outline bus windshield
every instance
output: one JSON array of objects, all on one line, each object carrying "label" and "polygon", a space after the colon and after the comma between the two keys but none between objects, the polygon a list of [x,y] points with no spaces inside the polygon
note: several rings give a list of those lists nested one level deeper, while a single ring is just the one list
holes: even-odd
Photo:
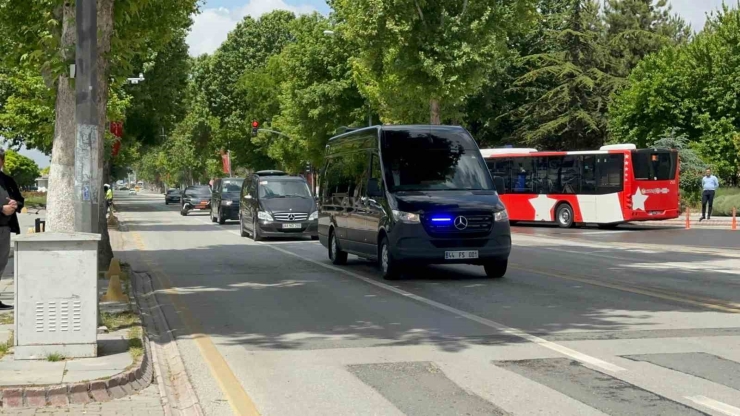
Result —
[{"label": "bus windshield", "polygon": [[636,180],[655,181],[671,180],[676,178],[677,160],[678,156],[677,152],[666,151],[648,149],[633,151],[632,154],[633,172]]},{"label": "bus windshield", "polygon": [[383,137],[382,150],[382,157],[390,191],[462,190],[493,190],[494,188],[485,164],[472,139],[468,136],[456,131],[426,131],[386,130]]}]

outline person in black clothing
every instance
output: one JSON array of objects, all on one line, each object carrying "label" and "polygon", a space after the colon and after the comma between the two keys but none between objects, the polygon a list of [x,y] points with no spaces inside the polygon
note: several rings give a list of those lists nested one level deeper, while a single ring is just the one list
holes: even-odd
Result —
[{"label": "person in black clothing", "polygon": [[[20,192],[16,183],[11,177],[0,171],[0,202],[2,208],[0,214],[0,279],[7,265],[10,252],[11,233],[20,234],[20,225],[16,214],[21,211],[24,205],[24,199]],[[4,167],[5,159],[5,151],[0,148],[0,170]],[[14,308],[5,304],[0,301],[0,310],[6,310]]]}]

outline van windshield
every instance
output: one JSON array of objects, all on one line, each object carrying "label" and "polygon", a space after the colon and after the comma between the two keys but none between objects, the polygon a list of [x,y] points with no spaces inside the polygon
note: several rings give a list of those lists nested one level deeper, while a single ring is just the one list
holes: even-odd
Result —
[{"label": "van windshield", "polygon": [[270,180],[268,179],[260,181],[259,192],[259,197],[263,199],[280,198],[311,198],[311,194],[307,184],[305,182],[298,180]]},{"label": "van windshield", "polygon": [[402,131],[386,130],[383,136],[382,157],[390,191],[458,190],[493,190],[494,188],[485,164],[472,139],[462,132],[450,131]]}]

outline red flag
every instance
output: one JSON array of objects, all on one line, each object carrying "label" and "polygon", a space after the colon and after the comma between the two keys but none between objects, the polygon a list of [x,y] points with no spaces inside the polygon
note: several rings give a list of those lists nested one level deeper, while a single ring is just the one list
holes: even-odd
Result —
[{"label": "red flag", "polygon": [[230,161],[230,157],[229,153],[225,152],[222,151],[221,156],[222,160],[223,170],[224,173],[229,174],[231,171]]}]

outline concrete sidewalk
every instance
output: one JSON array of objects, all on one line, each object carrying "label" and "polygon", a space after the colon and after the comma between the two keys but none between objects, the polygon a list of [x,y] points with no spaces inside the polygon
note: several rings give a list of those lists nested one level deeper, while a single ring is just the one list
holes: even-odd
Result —
[{"label": "concrete sidewalk", "polygon": [[[690,228],[724,229],[730,230],[732,223],[732,217],[722,216],[716,217],[714,216],[710,219],[700,221],[701,216],[700,212],[695,214],[690,214],[689,218]],[[659,221],[635,222],[631,224],[639,225],[685,227],[686,223],[686,217],[683,213],[679,218],[675,219]]]},{"label": "concrete sidewalk", "polygon": [[[134,360],[128,349],[128,327],[114,332],[98,335],[99,357],[87,359],[64,360],[57,362],[41,361],[13,360],[12,349],[0,360],[0,387],[14,386],[23,387],[49,385],[59,385],[68,386],[76,383],[101,379],[108,380],[126,371],[130,371],[134,364]],[[0,414],[5,415],[66,415],[75,414],[98,415],[165,415],[158,386],[153,383],[146,388],[134,394],[122,398],[101,403],[73,404],[58,407],[10,408],[3,403]],[[13,258],[12,257],[0,282],[0,300],[8,304],[14,304]],[[0,340],[0,344],[7,343],[13,334],[12,311],[0,313]],[[107,289],[107,281],[100,281],[99,285],[101,293]]]}]

